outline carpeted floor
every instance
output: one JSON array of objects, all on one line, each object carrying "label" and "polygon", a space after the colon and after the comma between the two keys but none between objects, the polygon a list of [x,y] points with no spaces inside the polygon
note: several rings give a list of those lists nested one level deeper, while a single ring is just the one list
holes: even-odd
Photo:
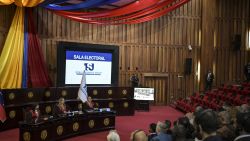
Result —
[{"label": "carpeted floor", "polygon": [[[135,116],[126,116],[116,117],[116,129],[120,135],[121,141],[129,141],[130,133],[134,130],[139,129],[143,129],[144,131],[148,131],[148,125],[153,122],[162,121],[166,120],[167,119],[171,120],[172,122],[176,120],[179,117],[183,116],[183,113],[180,112],[175,109],[172,108],[167,106],[151,106],[149,112],[137,112],[136,111]],[[105,141],[108,133],[108,131],[104,131],[104,132],[93,133],[75,137],[64,140],[67,141],[80,141],[84,140],[91,141]],[[5,132],[0,132],[0,140],[3,141],[18,141],[19,136],[19,132],[17,128],[12,130],[4,131]]]}]

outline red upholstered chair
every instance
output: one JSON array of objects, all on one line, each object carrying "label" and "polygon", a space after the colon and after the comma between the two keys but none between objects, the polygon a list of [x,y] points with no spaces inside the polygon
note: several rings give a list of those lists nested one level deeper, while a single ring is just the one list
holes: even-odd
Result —
[{"label": "red upholstered chair", "polygon": [[242,95],[250,95],[250,87],[244,87],[242,91],[241,92]]},{"label": "red upholstered chair", "polygon": [[[234,95],[233,93],[227,93],[226,97],[225,95],[225,100],[223,101],[227,101],[231,102],[235,96]],[[222,98],[222,100],[223,100],[223,99]]]},{"label": "red upholstered chair", "polygon": [[242,95],[239,94],[237,95],[236,96],[233,100],[232,98],[232,104],[234,104],[236,106],[241,105],[241,101]]}]

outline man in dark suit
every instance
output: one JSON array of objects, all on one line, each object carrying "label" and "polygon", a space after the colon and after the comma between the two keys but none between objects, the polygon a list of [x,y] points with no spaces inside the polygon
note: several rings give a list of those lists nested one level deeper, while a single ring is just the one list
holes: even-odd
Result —
[{"label": "man in dark suit", "polygon": [[240,135],[233,141],[250,141],[250,112],[249,110],[246,112],[241,112],[237,113],[237,125],[239,129],[243,129],[240,131]]},{"label": "man in dark suit", "polygon": [[244,69],[244,73],[247,79],[247,82],[250,82],[250,62],[246,65],[245,65]]},{"label": "man in dark suit", "polygon": [[155,123],[151,123],[149,126],[149,128],[148,141],[150,141],[153,137],[157,136],[156,129],[156,124]]},{"label": "man in dark suit", "polygon": [[209,70],[206,76],[206,91],[209,90],[211,90],[214,77],[213,73]]},{"label": "man in dark suit", "polygon": [[171,135],[167,134],[166,131],[167,133],[167,128],[165,123],[158,121],[156,129],[157,134],[158,135],[154,137],[150,140],[153,141],[172,141],[172,139]]},{"label": "man in dark suit", "polygon": [[137,75],[136,74],[132,74],[131,78],[130,79],[132,86],[133,87],[138,87],[139,85],[139,79]]},{"label": "man in dark suit", "polygon": [[217,135],[216,130],[217,132],[218,122],[218,118],[216,113],[210,109],[207,109],[198,114],[195,118],[195,122],[197,133],[197,135],[201,135],[203,141],[222,141],[222,139],[221,137]]}]

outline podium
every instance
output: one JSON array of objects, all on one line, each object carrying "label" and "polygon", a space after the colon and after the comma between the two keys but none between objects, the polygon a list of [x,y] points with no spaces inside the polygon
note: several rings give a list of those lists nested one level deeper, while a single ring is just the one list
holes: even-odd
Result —
[{"label": "podium", "polygon": [[149,101],[147,100],[135,100],[135,110],[140,111],[149,111]]}]

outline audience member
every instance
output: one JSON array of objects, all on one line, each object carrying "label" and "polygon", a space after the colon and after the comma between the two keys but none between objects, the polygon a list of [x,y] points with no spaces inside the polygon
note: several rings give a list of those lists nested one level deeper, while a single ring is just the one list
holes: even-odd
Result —
[{"label": "audience member", "polygon": [[216,132],[218,125],[218,121],[216,113],[210,109],[206,109],[208,110],[205,110],[196,116],[195,119],[196,129],[198,133],[202,136],[202,140],[205,141],[222,141],[221,137],[216,134]]},{"label": "audience member", "polygon": [[186,135],[184,136],[188,139],[194,139],[195,137],[195,130],[192,124],[190,124],[189,119],[186,117],[182,117],[178,119],[178,125],[180,125],[184,126],[184,127],[186,131]]},{"label": "audience member", "polygon": [[107,141],[120,141],[120,137],[116,130],[112,130],[108,132],[110,133],[107,135]]},{"label": "audience member", "polygon": [[171,127],[171,121],[169,120],[165,120],[166,128],[166,133],[170,135],[172,135],[172,130],[170,129]]},{"label": "audience member", "polygon": [[151,123],[149,126],[149,130],[148,141],[150,141],[153,137],[157,136],[156,129],[156,124],[155,123]]},{"label": "audience member", "polygon": [[179,124],[180,125],[177,125],[174,127],[172,133],[173,131],[172,138],[173,136],[173,141],[194,141],[194,139],[187,139],[186,137],[187,131],[185,127],[183,125]]},{"label": "audience member", "polygon": [[239,136],[233,141],[250,141],[250,112],[244,112],[246,113],[240,112],[238,113],[237,114],[237,123],[239,132]]},{"label": "audience member", "polygon": [[218,113],[219,130],[218,128],[217,131],[218,135],[220,135],[224,141],[233,141],[236,136],[235,133],[235,129],[234,129],[230,115],[228,111],[220,111],[222,112]]},{"label": "audience member", "polygon": [[195,108],[194,115],[196,117],[198,115],[203,111],[205,110],[201,107],[203,106],[198,106]]},{"label": "audience member", "polygon": [[151,141],[172,141],[172,137],[166,133],[167,129],[166,124],[165,124],[162,122],[158,121],[156,128],[157,136],[154,137],[154,139],[153,137]]},{"label": "audience member", "polygon": [[136,130],[132,132],[130,138],[131,141],[147,141],[148,139],[147,135],[146,134],[143,130]]}]

